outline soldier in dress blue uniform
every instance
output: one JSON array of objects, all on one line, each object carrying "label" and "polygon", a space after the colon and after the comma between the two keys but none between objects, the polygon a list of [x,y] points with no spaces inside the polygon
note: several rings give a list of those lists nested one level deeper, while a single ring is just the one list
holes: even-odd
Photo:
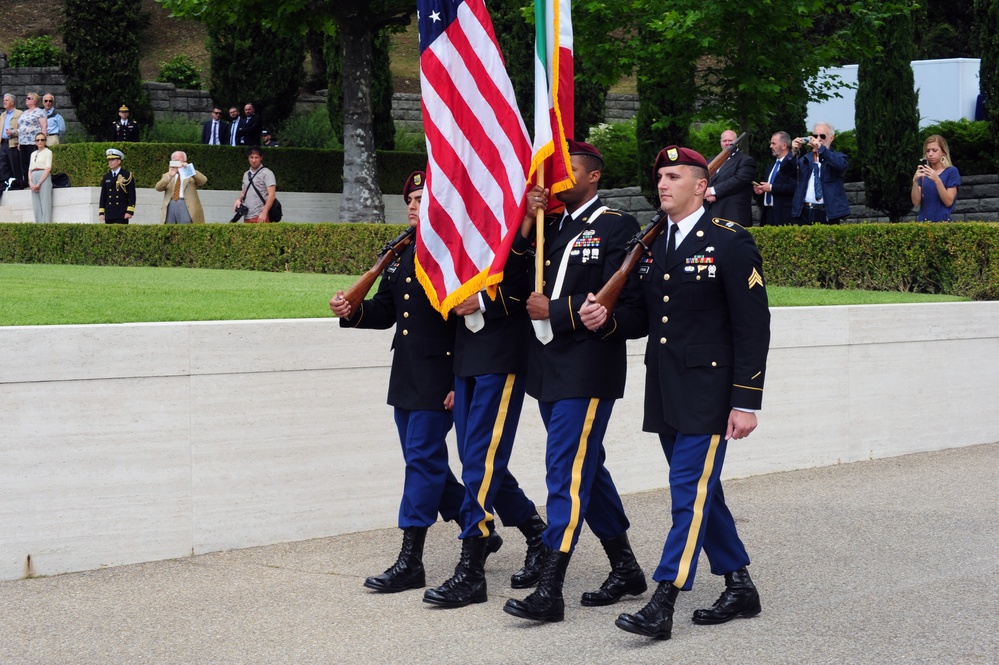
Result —
[{"label": "soldier in dress blue uniform", "polygon": [[119,109],[119,120],[114,122],[111,129],[111,140],[118,142],[139,142],[139,130],[137,124],[129,117],[130,111],[127,105],[122,105]]},{"label": "soldier in dress blue uniform", "polygon": [[[354,313],[340,290],[329,303],[344,328],[386,329],[396,325],[392,347],[393,355],[387,402],[393,407],[406,466],[405,481],[398,522],[403,532],[403,544],[397,561],[381,575],[367,578],[363,586],[379,592],[396,592],[424,587],[426,583],[422,555],[427,530],[437,519],[438,512],[445,521],[458,520],[465,489],[449,469],[445,438],[454,423],[450,406],[454,377],[452,368],[455,333],[455,317],[445,320],[430,303],[415,273],[415,243],[410,243],[396,260],[385,269],[374,297],[363,302]],[[424,172],[413,172],[404,187],[410,225],[416,227],[425,178]]]},{"label": "soldier in dress blue uniform", "polygon": [[[750,561],[724,497],[720,477],[728,441],[748,436],[757,426],[756,411],[761,408],[770,333],[770,318],[761,257],[751,234],[740,225],[705,212],[703,203],[708,181],[706,160],[693,150],[670,145],[658,155],[654,169],[662,209],[668,214],[667,231],[654,241],[632,277],[644,297],[619,304],[614,313],[620,324],[636,337],[648,333],[644,430],[658,434],[669,465],[672,523],[654,579],[660,583],[650,602],[637,613],[620,615],[615,624],[625,631],[660,639],[670,639],[675,601],[680,590],[691,590],[700,551],[703,547],[714,575],[724,575],[726,588],[712,608],[694,611],[694,624],[715,624],[760,613],[760,598],[746,568]],[[582,314],[587,327],[600,327],[606,319],[606,309],[589,301]]]},{"label": "soldier in dress blue uniform", "polygon": [[[509,614],[536,621],[560,621],[564,618],[563,581],[584,520],[601,541],[612,563],[612,572],[599,591],[583,593],[582,605],[608,605],[628,594],[637,595],[648,589],[645,577],[634,556],[627,538],[628,520],[605,461],[603,438],[616,399],[623,396],[626,374],[626,338],[613,320],[596,332],[587,330],[578,316],[589,292],[597,292],[621,265],[629,241],[639,229],[635,217],[604,207],[596,194],[603,164],[600,153],[591,145],[570,140],[568,148],[576,184],[556,195],[565,205],[565,214],[545,218],[543,293],[533,292],[526,309],[548,343],[532,336],[529,352],[527,392],[537,399],[547,433],[546,467],[548,527],[542,537],[548,550],[537,589],[524,600],[510,599],[504,609]],[[512,250],[528,257],[533,282],[533,262],[528,253],[533,235],[534,216],[527,215]],[[545,206],[545,192],[536,187],[529,195]]]},{"label": "soldier in dress blue uniform", "polygon": [[106,154],[109,170],[102,179],[99,203],[99,220],[109,224],[128,224],[135,211],[136,197],[136,188],[133,175],[127,170],[121,167],[121,162],[124,157],[123,153],[116,149],[107,149]]},{"label": "soldier in dress blue uniform", "polygon": [[[459,607],[487,600],[486,585],[483,566],[490,536],[495,528],[493,511],[500,517],[504,525],[517,527],[528,540],[524,566],[510,577],[512,588],[528,588],[537,583],[544,551],[542,537],[546,524],[507,468],[517,430],[526,388],[527,359],[523,351],[533,333],[526,311],[526,303],[530,290],[526,263],[516,253],[505,268],[503,281],[498,286],[495,300],[482,291],[473,295],[457,305],[451,312],[458,315],[454,370],[455,374],[454,415],[465,495],[461,511],[462,553],[454,575],[439,587],[425,591],[424,601],[442,607]],[[540,203],[532,202],[528,208],[529,214],[535,214]]]}]

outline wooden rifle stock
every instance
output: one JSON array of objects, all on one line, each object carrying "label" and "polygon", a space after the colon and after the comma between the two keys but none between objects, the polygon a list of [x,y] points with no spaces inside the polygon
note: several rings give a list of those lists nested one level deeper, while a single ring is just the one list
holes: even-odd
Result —
[{"label": "wooden rifle stock", "polygon": [[357,311],[372,286],[391,261],[400,256],[405,247],[412,243],[416,228],[411,227],[385,245],[380,252],[378,259],[372,267],[360,277],[358,281],[345,292],[343,298],[350,304],[352,316]]},{"label": "wooden rifle stock", "polygon": [[[655,216],[644,229],[629,242],[627,253],[621,266],[610,278],[596,295],[596,301],[607,309],[609,317],[613,310],[631,272],[634,268],[642,254],[650,249],[651,245],[662,232],[668,222],[668,216],[662,209],[658,209]],[[731,144],[712,159],[708,166],[708,178],[712,177],[737,149],[739,144],[746,136],[745,131]]]}]

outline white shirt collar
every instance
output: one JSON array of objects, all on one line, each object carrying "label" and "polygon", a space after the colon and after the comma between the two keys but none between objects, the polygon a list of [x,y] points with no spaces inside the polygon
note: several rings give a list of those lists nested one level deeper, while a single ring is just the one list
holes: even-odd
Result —
[{"label": "white shirt collar", "polygon": [[670,222],[676,224],[678,228],[674,248],[678,247],[683,240],[690,232],[704,213],[703,205],[690,215],[675,222],[671,216]]},{"label": "white shirt collar", "polygon": [[594,195],[593,197],[582,205],[577,208],[571,215],[572,219],[575,220],[585,211],[589,209],[598,199],[598,195]]}]

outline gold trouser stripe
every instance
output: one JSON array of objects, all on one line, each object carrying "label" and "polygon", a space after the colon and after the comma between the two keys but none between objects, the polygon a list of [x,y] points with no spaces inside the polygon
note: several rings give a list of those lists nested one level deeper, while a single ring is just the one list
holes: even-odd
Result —
[{"label": "gold trouser stripe", "polygon": [[679,563],[677,578],[674,582],[675,587],[682,588],[685,584],[690,572],[693,556],[695,552],[697,539],[700,532],[709,479],[712,473],[718,447],[721,440],[721,435],[712,435],[701,476],[698,482],[694,504],[692,520],[688,531],[686,543]]},{"label": "gold trouser stripe", "polygon": [[579,524],[580,518],[580,505],[579,490],[581,483],[582,469],[588,446],[588,441],[596,411],[600,401],[598,398],[592,398],[589,403],[572,469],[572,478],[570,488],[570,497],[571,503],[570,518],[562,539],[559,551],[566,553],[570,552],[573,535]]},{"label": "gold trouser stripe", "polygon": [[[480,506],[484,506],[486,495],[490,487],[494,471],[495,455],[501,440],[505,426],[512,392],[517,375],[512,373],[507,376],[493,429],[492,436],[485,460],[483,479],[479,489],[477,500]],[[484,517],[478,525],[483,538],[489,535],[488,523],[494,519],[490,511],[484,509]]]}]

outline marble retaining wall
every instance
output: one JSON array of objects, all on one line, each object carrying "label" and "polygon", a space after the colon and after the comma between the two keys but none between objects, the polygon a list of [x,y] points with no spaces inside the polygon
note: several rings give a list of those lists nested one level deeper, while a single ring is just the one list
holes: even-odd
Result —
[{"label": "marble retaining wall", "polygon": [[[0,327],[0,580],[54,574],[394,526],[404,469],[390,409],[384,404],[390,360],[390,331],[341,330],[333,319],[26,327]],[[766,398],[757,432],[730,449],[724,475],[731,478],[999,441],[999,413],[994,404],[999,388],[999,302],[775,309]],[[668,471],[656,438],[641,432],[643,343],[630,345],[628,394],[617,404],[607,437],[608,465],[624,494],[665,487]],[[527,399],[511,466],[531,497],[544,501],[544,437],[535,402]]]}]

